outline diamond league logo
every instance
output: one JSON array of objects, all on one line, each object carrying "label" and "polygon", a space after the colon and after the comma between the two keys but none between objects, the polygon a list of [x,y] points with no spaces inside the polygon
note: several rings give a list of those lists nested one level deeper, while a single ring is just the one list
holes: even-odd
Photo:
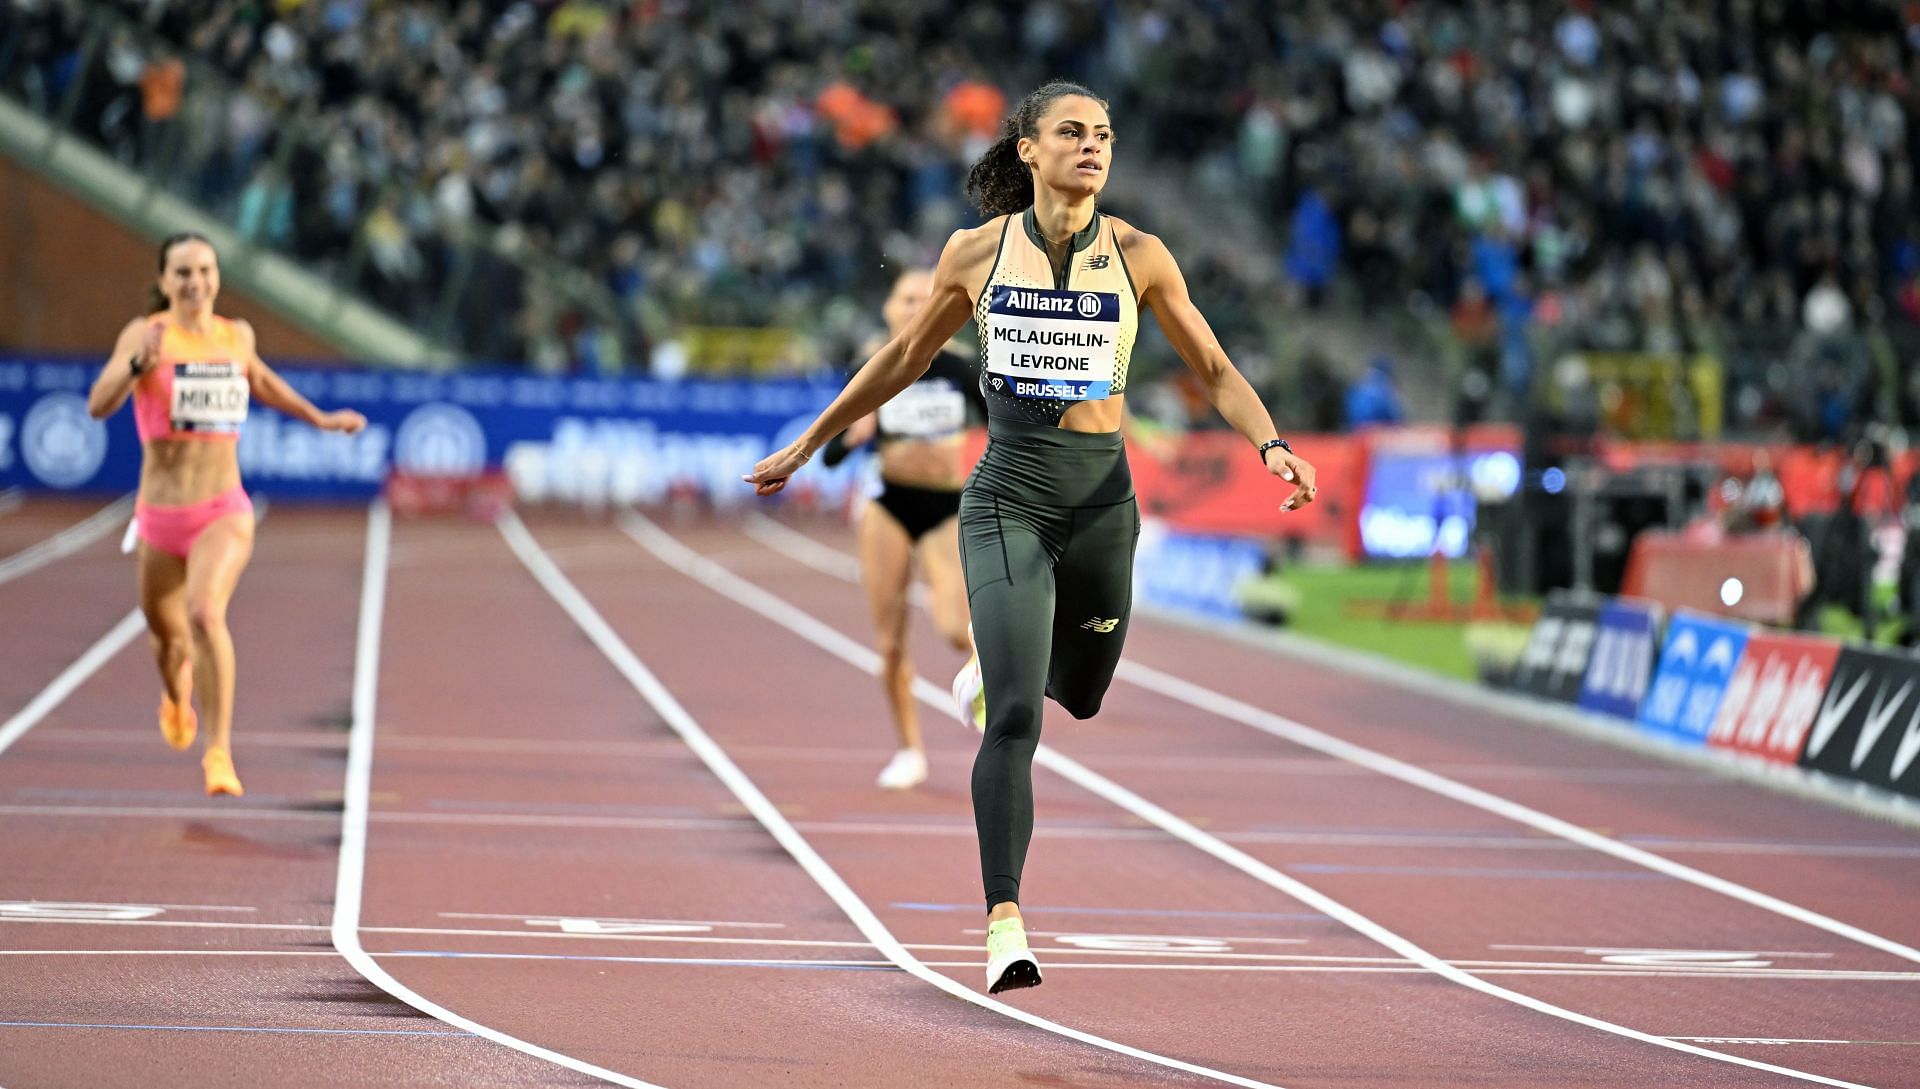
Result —
[{"label": "diamond league logo", "polygon": [[92,479],[104,462],[109,444],[106,426],[89,415],[86,400],[76,394],[57,391],[43,396],[27,412],[20,429],[21,454],[29,471],[46,485],[57,488],[77,487]]},{"label": "diamond league logo", "polygon": [[414,408],[400,424],[395,437],[394,467],[403,474],[425,477],[469,477],[479,475],[486,467],[487,450],[485,432],[473,415],[463,408],[444,402],[432,402]]}]

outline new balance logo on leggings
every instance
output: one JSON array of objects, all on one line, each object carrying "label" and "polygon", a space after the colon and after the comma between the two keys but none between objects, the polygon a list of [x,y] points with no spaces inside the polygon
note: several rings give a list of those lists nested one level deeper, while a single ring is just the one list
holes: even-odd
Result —
[{"label": "new balance logo on leggings", "polygon": [[1096,616],[1080,624],[1081,629],[1102,634],[1110,634],[1115,630],[1119,622],[1119,618],[1102,619]]}]

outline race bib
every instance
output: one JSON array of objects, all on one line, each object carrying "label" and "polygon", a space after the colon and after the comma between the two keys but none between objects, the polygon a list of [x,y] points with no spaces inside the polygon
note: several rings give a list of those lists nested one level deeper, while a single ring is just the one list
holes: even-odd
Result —
[{"label": "race bib", "polygon": [[1001,285],[992,287],[988,307],[990,329],[986,357],[989,387],[1018,397],[1062,400],[1099,400],[1110,396],[1116,368],[1120,330],[1119,294],[1110,292],[1034,289]]},{"label": "race bib", "polygon": [[172,429],[177,432],[238,434],[247,417],[249,405],[249,387],[243,366],[232,362],[194,362],[176,365],[173,375],[171,410]]},{"label": "race bib", "polygon": [[879,408],[878,421],[882,432],[893,437],[920,439],[944,437],[963,430],[966,423],[967,398],[964,392],[943,379],[916,382]]}]

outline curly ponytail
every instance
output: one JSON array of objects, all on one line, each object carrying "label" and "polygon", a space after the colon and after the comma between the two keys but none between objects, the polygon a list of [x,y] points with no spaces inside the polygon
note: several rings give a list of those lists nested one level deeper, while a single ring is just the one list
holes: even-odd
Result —
[{"label": "curly ponytail", "polygon": [[965,186],[968,198],[987,218],[1023,211],[1034,202],[1032,171],[1019,157],[1017,147],[1019,139],[1038,137],[1038,122],[1057,99],[1070,96],[1088,97],[1107,109],[1107,102],[1079,83],[1056,79],[1040,86],[1023,98],[1016,110],[1004,123],[1001,136],[970,169]]},{"label": "curly ponytail", "polygon": [[[190,242],[199,242],[211,246],[210,240],[200,232],[184,231],[172,234],[163,239],[159,247],[157,261],[157,275],[164,276],[170,251],[178,245]],[[149,315],[166,311],[170,305],[169,300],[156,283],[150,282],[148,286],[148,300],[145,312]]]}]

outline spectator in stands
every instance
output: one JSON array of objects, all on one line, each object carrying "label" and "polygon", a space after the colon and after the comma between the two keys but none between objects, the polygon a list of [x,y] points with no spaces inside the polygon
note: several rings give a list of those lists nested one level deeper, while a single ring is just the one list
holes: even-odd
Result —
[{"label": "spectator in stands", "polygon": [[1392,362],[1384,356],[1376,356],[1371,362],[1365,375],[1349,387],[1346,399],[1346,426],[1351,429],[1379,426],[1397,425],[1405,421],[1405,412],[1393,380]]}]

